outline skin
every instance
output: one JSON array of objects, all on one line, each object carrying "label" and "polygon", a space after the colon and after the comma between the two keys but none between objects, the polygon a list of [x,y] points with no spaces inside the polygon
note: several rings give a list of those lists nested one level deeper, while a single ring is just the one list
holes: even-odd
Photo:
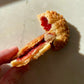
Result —
[{"label": "skin", "polygon": [[[22,76],[28,69],[28,65],[21,67],[13,67],[6,72],[3,76],[2,78],[1,76],[0,83],[1,84],[17,84],[17,83],[20,78],[21,76],[22,78]],[[9,49],[7,49],[0,51],[0,65],[2,65],[2,64],[10,62],[12,57],[16,55],[18,51],[18,47],[13,47]]]},{"label": "skin", "polygon": [[0,51],[0,65],[6,63],[10,62],[12,57],[16,55],[18,51],[18,48],[17,47],[13,47],[9,49],[7,49]]}]

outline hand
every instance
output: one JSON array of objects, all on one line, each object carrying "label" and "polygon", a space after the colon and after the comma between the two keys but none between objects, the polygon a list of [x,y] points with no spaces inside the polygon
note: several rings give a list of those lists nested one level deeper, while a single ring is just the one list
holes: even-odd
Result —
[{"label": "hand", "polygon": [[[6,72],[0,80],[0,84],[16,84],[20,78],[22,76],[20,75],[24,75],[22,74],[28,70],[28,65],[21,67],[13,67],[7,71],[7,74]],[[16,55],[18,51],[18,48],[16,47],[11,47],[13,48],[2,50],[4,51],[0,51],[0,65],[6,63],[10,62],[12,57]]]},{"label": "hand", "polygon": [[13,48],[2,50],[4,51],[0,51],[0,65],[6,63],[10,62],[12,57],[16,55],[18,51],[18,48],[16,47],[11,47]]}]

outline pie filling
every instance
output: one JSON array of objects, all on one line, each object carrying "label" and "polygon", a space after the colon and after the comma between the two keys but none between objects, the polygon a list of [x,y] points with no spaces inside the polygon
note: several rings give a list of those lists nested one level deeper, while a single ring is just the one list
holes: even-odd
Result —
[{"label": "pie filling", "polygon": [[41,26],[43,26],[43,28],[47,31],[49,31],[51,28],[51,24],[49,24],[47,18],[44,16],[43,16],[40,18],[41,22]]},{"label": "pie filling", "polygon": [[[32,47],[23,52],[18,58],[17,56],[17,60],[20,60],[26,57],[31,56],[35,49],[36,49],[46,42],[44,39],[44,38]],[[51,24],[49,24],[47,18],[44,16],[42,16],[40,20],[41,20],[41,26],[43,26],[46,31],[49,31],[51,28]]]},{"label": "pie filling", "polygon": [[32,47],[28,49],[24,52],[22,52],[24,53],[17,58],[17,59],[21,59],[26,56],[28,56],[34,52],[34,50],[46,42],[44,39],[44,38]]}]

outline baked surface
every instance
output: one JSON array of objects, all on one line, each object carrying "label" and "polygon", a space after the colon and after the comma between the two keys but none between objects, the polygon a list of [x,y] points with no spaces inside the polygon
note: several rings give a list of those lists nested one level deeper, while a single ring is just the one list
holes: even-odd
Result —
[{"label": "baked surface", "polygon": [[[68,28],[66,20],[64,19],[62,15],[61,15],[55,11],[46,11],[46,12],[38,15],[38,18],[41,23],[40,19],[42,16],[46,17],[48,21],[48,23],[52,25],[50,30],[45,32],[50,33],[54,33],[56,37],[55,38],[53,41],[53,43],[52,43],[56,50],[58,50],[62,48],[67,44],[69,37],[69,28]],[[50,37],[47,37],[48,35],[45,37],[48,38]]]},{"label": "baked surface", "polygon": [[62,48],[67,44],[69,37],[69,28],[68,28],[66,20],[63,18],[63,16],[54,11],[45,11],[47,12],[38,15],[38,18],[41,23],[41,17],[44,17],[45,19],[48,23],[44,25],[51,25],[49,30],[48,31],[45,29],[46,32],[42,35],[38,37],[30,42],[18,52],[18,54],[14,57],[18,58],[16,59],[11,62],[12,66],[16,66],[18,67],[23,66],[27,64],[33,59],[37,59],[53,46],[55,49],[56,50],[58,50]]}]

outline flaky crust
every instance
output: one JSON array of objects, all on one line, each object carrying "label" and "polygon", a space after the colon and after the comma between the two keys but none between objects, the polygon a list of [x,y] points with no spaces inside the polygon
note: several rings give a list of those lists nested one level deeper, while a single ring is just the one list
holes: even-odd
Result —
[{"label": "flaky crust", "polygon": [[[51,24],[52,24],[52,26],[50,30],[47,32],[46,30],[47,34],[48,32],[51,33],[55,33],[56,36],[54,40],[53,41],[52,45],[54,46],[56,50],[58,50],[62,48],[67,44],[69,37],[69,28],[68,28],[66,20],[63,18],[63,16],[54,11],[46,11],[46,12],[38,15],[38,18],[40,22],[40,18],[43,16],[44,16],[48,19],[48,23]],[[49,38],[48,35],[45,37]]]},{"label": "flaky crust", "polygon": [[[44,41],[41,45],[41,42],[38,47],[37,45],[37,47],[33,49],[33,47],[37,44],[44,39],[44,34],[40,36],[31,41],[17,53],[17,55],[13,58],[14,60],[11,61],[11,65],[14,66],[19,67],[23,66],[27,64],[32,60],[34,59],[38,59],[38,57],[39,57],[45,53],[45,52],[51,48],[51,47],[50,43]],[[29,54],[28,55],[28,50],[31,49],[33,50],[30,50]],[[25,53],[26,53],[26,54],[25,55]],[[16,58],[17,59],[15,59],[15,58]]]},{"label": "flaky crust", "polygon": [[18,57],[25,53],[27,49],[28,50],[29,49],[35,45],[44,38],[44,34],[40,36],[31,41],[24,47],[19,51],[16,57]]},{"label": "flaky crust", "polygon": [[[14,60],[11,62],[12,66],[20,67],[25,65],[29,63],[32,59],[38,59],[38,57],[39,57],[44,53],[51,48],[51,46],[55,48],[57,50],[61,49],[62,48],[67,44],[69,37],[69,28],[68,28],[66,20],[63,18],[63,16],[54,11],[46,11],[46,12],[39,15],[38,16],[39,21],[42,19],[39,19],[43,16],[47,18],[48,22],[48,23],[52,25],[50,30],[45,32],[44,34],[40,36],[28,43],[25,47],[21,49],[15,57],[14,59],[15,59],[15,60]],[[42,40],[43,38],[44,40],[44,42],[36,47],[35,48],[31,48],[33,47]],[[31,49],[29,52],[28,51],[26,50]],[[16,60],[15,58],[19,58],[17,59]],[[29,53],[25,54],[27,52]],[[22,58],[19,57],[23,56],[22,57]]]}]

